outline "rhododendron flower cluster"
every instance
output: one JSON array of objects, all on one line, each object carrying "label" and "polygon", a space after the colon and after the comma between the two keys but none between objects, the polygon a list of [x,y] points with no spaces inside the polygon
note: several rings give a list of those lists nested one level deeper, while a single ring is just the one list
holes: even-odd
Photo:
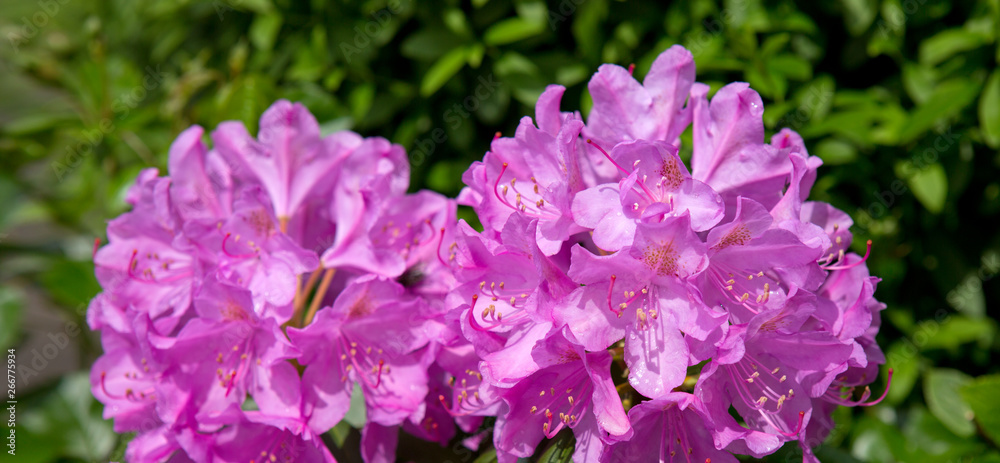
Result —
[{"label": "rhododendron flower cluster", "polygon": [[[281,100],[263,114],[256,138],[237,122],[224,123],[211,133],[211,149],[197,125],[182,133],[170,148],[168,177],[144,170],[126,197],[134,209],[108,223],[108,244],[95,251],[96,272],[104,291],[91,302],[87,320],[101,335],[105,353],[91,369],[92,388],[118,432],[138,432],[127,448],[128,461],[335,461],[320,437],[345,417],[353,394],[362,394],[366,412],[360,451],[367,462],[394,462],[399,431],[445,445],[456,440],[473,451],[492,442],[501,463],[533,455],[541,442],[567,432],[575,436],[574,462],[735,461],[734,453],[760,457],[796,440],[806,462],[831,429],[836,406],[871,405],[869,388],[885,360],[875,340],[884,306],[873,298],[878,278],[870,276],[863,257],[849,251],[851,218],[827,203],[806,201],[821,161],[809,155],[800,136],[786,128],[765,141],[762,98],[744,83],[727,84],[708,97],[710,87],[697,82],[690,52],[676,45],[660,55],[640,84],[626,68],[602,65],[588,84],[594,104],[587,118],[559,109],[564,87],[550,85],[537,101],[535,118],[523,117],[513,137],[496,137],[485,157],[469,166],[457,201],[426,190],[408,194],[409,167],[402,147],[347,131],[322,136],[317,122],[302,106]],[[483,229],[455,219],[457,204],[473,207]]]}]

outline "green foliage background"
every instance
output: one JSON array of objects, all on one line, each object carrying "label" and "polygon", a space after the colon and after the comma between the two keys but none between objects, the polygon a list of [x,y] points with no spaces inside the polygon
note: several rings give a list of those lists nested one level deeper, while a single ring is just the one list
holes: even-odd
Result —
[{"label": "green foliage background", "polygon": [[[192,123],[211,129],[223,120],[240,119],[255,131],[259,114],[278,97],[303,102],[328,131],[349,128],[367,136],[381,135],[408,148],[414,161],[412,187],[457,194],[465,167],[483,154],[496,130],[509,135],[548,83],[566,85],[563,110],[589,110],[586,81],[601,63],[636,64],[636,76],[642,76],[659,52],[678,42],[694,52],[699,80],[717,87],[743,79],[764,96],[768,131],[788,126],[802,133],[812,153],[825,160],[811,198],[830,202],[855,217],[855,251],[873,239],[872,273],[883,278],[875,296],[888,304],[879,340],[896,372],[887,400],[874,407],[838,411],[836,429],[818,452],[823,461],[1000,461],[1000,387],[996,311],[1000,265],[1000,168],[1000,73],[997,68],[1000,1],[876,0],[809,2],[743,0],[678,2],[593,0],[349,1],[239,0],[187,1],[65,0],[29,1],[0,0],[0,343],[1,348],[15,347],[23,365],[54,336],[66,333],[71,343],[36,376],[22,378],[18,390],[18,462],[120,460],[128,436],[115,436],[89,392],[88,367],[101,352],[95,333],[74,334],[69,323],[84,326],[85,303],[98,291],[90,259],[94,238],[103,238],[106,221],[126,210],[122,195],[140,169],[154,165],[164,172],[170,140]],[[403,439],[399,452],[422,461],[468,461],[475,457]],[[357,432],[345,424],[328,436],[343,461],[356,461]],[[797,450],[788,446],[768,461],[797,461]],[[557,461],[565,453],[555,444],[539,459]],[[483,81],[499,83],[485,98],[475,95]]]}]

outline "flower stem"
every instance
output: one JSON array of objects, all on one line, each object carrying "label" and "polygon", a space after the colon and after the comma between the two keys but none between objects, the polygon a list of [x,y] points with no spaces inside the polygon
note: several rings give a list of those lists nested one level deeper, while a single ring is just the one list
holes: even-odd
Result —
[{"label": "flower stem", "polygon": [[336,269],[332,268],[328,268],[324,272],[322,280],[312,301],[309,308],[304,317],[302,326],[306,326],[311,323],[323,299],[335,273]]},{"label": "flower stem", "polygon": [[297,292],[294,306],[294,314],[296,319],[304,307],[306,300],[318,281],[321,274],[322,266],[313,271],[310,277],[307,281],[305,287],[301,288],[301,292]]}]

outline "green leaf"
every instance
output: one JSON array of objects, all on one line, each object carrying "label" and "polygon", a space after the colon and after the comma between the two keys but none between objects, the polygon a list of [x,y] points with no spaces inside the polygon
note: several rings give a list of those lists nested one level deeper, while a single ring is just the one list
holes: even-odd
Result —
[{"label": "green leaf", "polygon": [[957,114],[974,100],[979,93],[980,87],[975,81],[963,78],[957,78],[939,84],[926,102],[912,111],[905,124],[901,126],[897,134],[897,143],[904,144],[913,141],[926,132],[936,123],[940,120],[949,118]]},{"label": "green leaf", "polygon": [[343,448],[345,442],[352,429],[351,425],[345,420],[341,420],[338,424],[333,427],[328,433],[332,439],[337,448]]},{"label": "green leaf", "polygon": [[937,76],[933,68],[912,63],[908,63],[903,66],[902,74],[903,84],[909,96],[917,103],[921,104],[927,101],[933,93],[937,83]]},{"label": "green leaf", "polygon": [[459,206],[457,210],[457,219],[464,220],[474,229],[478,231],[483,230],[483,227],[479,220],[479,216],[471,207],[465,206]]},{"label": "green leaf", "polygon": [[[899,404],[909,396],[920,375],[920,357],[918,349],[908,340],[902,340],[894,343],[886,352],[887,366],[893,369],[893,377],[891,386],[887,394],[886,401],[891,404]],[[884,378],[888,371],[880,373]]]},{"label": "green leaf", "polygon": [[971,377],[957,370],[949,369],[932,369],[924,377],[924,394],[929,409],[940,421],[954,433],[961,437],[971,437],[975,432],[975,427],[971,421],[973,417],[973,411],[962,399],[959,393],[961,389],[972,381]]},{"label": "green leaf", "polygon": [[878,2],[874,2],[865,0],[840,0],[844,13],[844,20],[847,28],[851,35],[857,36],[865,32],[872,23],[876,15]]},{"label": "green leaf", "polygon": [[57,444],[53,436],[38,433],[22,425],[16,432],[16,461],[19,463],[47,463],[59,460],[61,444]]},{"label": "green leaf", "polygon": [[48,452],[53,448],[60,455],[92,461],[104,461],[116,444],[116,436],[112,429],[112,423],[101,418],[101,405],[91,396],[91,386],[88,372],[79,372],[64,379],[53,392],[46,397],[43,406],[27,408],[21,405],[23,412],[22,428],[27,435],[43,438],[39,441],[33,438],[25,442],[19,441],[18,451],[29,455],[38,452]]},{"label": "green leaf", "polygon": [[256,132],[260,115],[271,103],[270,99],[271,81],[256,74],[248,74],[244,77],[234,80],[222,88],[216,97],[216,108],[219,120],[238,119],[244,123],[251,134]]},{"label": "green leaf", "polygon": [[882,422],[873,416],[863,416],[857,423],[851,433],[856,436],[852,443],[852,454],[857,458],[863,461],[887,462],[901,460],[898,455],[906,453],[907,443],[897,427],[891,426]]},{"label": "green leaf", "polygon": [[326,67],[324,60],[327,52],[317,52],[311,47],[300,47],[295,50],[295,57],[292,65],[287,72],[287,78],[299,81],[318,81],[324,74]]},{"label": "green leaf", "polygon": [[986,302],[985,295],[983,291],[983,281],[974,273],[970,273],[952,290],[947,293],[946,299],[950,305],[960,312],[969,317],[974,319],[981,320],[986,317]]},{"label": "green leaf", "polygon": [[980,99],[978,110],[981,130],[984,138],[988,145],[993,148],[1000,148],[1000,70],[995,70],[991,75]]},{"label": "green leaf", "polygon": [[[607,0],[589,0],[582,3],[572,17],[571,25],[574,38],[578,48],[585,56],[596,56],[599,52],[604,40],[603,28],[602,24],[607,19],[608,13]],[[560,13],[550,18],[550,25],[558,25],[569,19]]]},{"label": "green leaf", "polygon": [[5,352],[7,348],[12,346],[16,343],[21,325],[21,319],[23,302],[20,296],[13,288],[5,287],[0,287],[0,350]]},{"label": "green leaf", "polygon": [[974,414],[975,420],[985,435],[994,442],[1000,442],[1000,393],[1000,374],[978,377],[971,383],[961,388],[960,393]]},{"label": "green leaf", "polygon": [[510,43],[525,39],[539,34],[544,31],[546,26],[545,22],[539,22],[531,21],[518,17],[502,20],[491,26],[485,32],[483,38],[484,42],[489,45],[501,45]]},{"label": "green leaf", "polygon": [[748,67],[745,71],[746,81],[764,97],[772,98],[779,101],[783,100],[785,92],[787,89],[787,82],[784,77],[776,73],[770,72],[755,65]]},{"label": "green leaf", "polygon": [[467,56],[467,63],[473,68],[479,68],[483,57],[485,53],[485,47],[481,44],[477,43],[470,47]]},{"label": "green leaf", "polygon": [[125,461],[125,456],[128,444],[136,437],[136,433],[132,432],[118,435],[118,441],[114,449],[108,457],[108,461],[113,462],[121,462]]},{"label": "green leaf", "polygon": [[566,432],[569,430],[565,429],[554,438],[548,447],[538,459],[538,463],[566,463],[571,462],[575,447],[575,439],[572,432]]},{"label": "green leaf", "polygon": [[371,108],[375,95],[375,85],[372,83],[365,83],[355,88],[350,94],[348,99],[350,103],[353,118],[359,121],[363,120]]},{"label": "green leaf", "polygon": [[270,0],[231,0],[229,3],[238,8],[245,8],[250,11],[258,13],[265,13],[273,11],[274,7]]},{"label": "green leaf", "polygon": [[455,8],[450,8],[445,10],[442,16],[443,21],[448,30],[462,37],[472,37],[472,32],[465,14],[461,9]]},{"label": "green leaf", "polygon": [[356,429],[359,429],[363,427],[366,421],[366,408],[363,390],[359,384],[355,384],[351,396],[351,401],[349,409],[343,419],[346,422]]},{"label": "green leaf", "polygon": [[985,449],[984,443],[979,440],[960,437],[951,432],[941,421],[919,403],[907,408],[907,417],[899,423],[901,427],[908,446],[909,453],[908,458],[900,458],[901,461],[951,461],[962,460],[961,456],[968,454],[981,454]]},{"label": "green leaf", "polygon": [[487,451],[483,452],[480,456],[473,461],[473,463],[496,463],[498,459],[497,460],[496,450],[493,446]]},{"label": "green leaf", "polygon": [[344,116],[322,123],[320,126],[320,130],[321,136],[325,137],[339,131],[347,130],[351,130],[354,124],[354,119],[349,116]]},{"label": "green leaf", "polygon": [[581,64],[569,65],[561,67],[555,72],[555,82],[566,87],[570,87],[586,80],[591,76],[591,71],[585,66]]},{"label": "green leaf", "polygon": [[780,33],[782,34],[777,34],[767,37],[761,45],[758,51],[762,57],[769,57],[777,53],[789,43],[790,39],[790,35],[786,33]]},{"label": "green leaf", "polygon": [[812,65],[804,59],[795,55],[789,54],[783,54],[767,59],[767,68],[773,72],[779,73],[791,79],[799,81],[804,81],[809,80],[812,76]]},{"label": "green leaf", "polygon": [[438,90],[460,70],[465,66],[469,55],[469,48],[465,47],[456,47],[443,56],[427,71],[421,83],[420,92],[422,96],[430,96]]},{"label": "green leaf", "polygon": [[546,4],[543,0],[524,0],[513,2],[518,16],[530,22],[537,23],[544,23],[548,18],[549,10]]},{"label": "green leaf", "polygon": [[827,445],[823,445],[815,449],[815,453],[819,461],[826,463],[861,463],[857,459],[852,456],[845,450]]},{"label": "green leaf", "polygon": [[439,192],[444,192],[452,189],[454,183],[455,173],[451,162],[437,162],[431,167],[429,172],[426,177],[427,186],[432,189]]},{"label": "green leaf", "polygon": [[77,122],[79,119],[70,115],[46,113],[48,114],[39,114],[29,115],[15,120],[4,127],[4,131],[11,135],[18,135],[23,136],[48,130],[62,123],[73,122]]},{"label": "green leaf", "polygon": [[979,34],[960,28],[953,28],[938,33],[932,37],[924,40],[920,43],[919,58],[920,62],[929,65],[935,65],[953,56],[958,53],[976,48],[986,43],[986,38]]},{"label": "green leaf", "polygon": [[925,349],[942,348],[954,351],[963,344],[983,340],[988,344],[996,332],[996,323],[991,319],[973,319],[959,315],[950,317],[940,324],[939,328],[935,331],[930,328],[937,322],[929,321],[921,324],[917,332],[923,331],[929,335],[926,342],[920,348]]},{"label": "green leaf", "polygon": [[409,58],[422,61],[432,61],[442,56],[450,50],[459,38],[447,29],[438,27],[428,27],[406,37],[400,46],[400,51],[403,56]]},{"label": "green leaf", "polygon": [[816,153],[824,162],[824,164],[831,165],[846,164],[852,162],[857,159],[858,152],[856,147],[850,143],[833,138],[829,138],[822,141],[815,146]]},{"label": "green leaf", "polygon": [[253,45],[260,50],[272,50],[278,33],[281,27],[283,21],[281,15],[275,12],[265,14],[256,16],[250,27],[249,33],[249,37]]},{"label": "green leaf", "polygon": [[67,307],[72,307],[85,302],[96,296],[101,289],[94,274],[94,265],[90,262],[82,262],[63,259],[53,260],[49,269],[40,278],[42,283],[56,302]]},{"label": "green leaf", "polygon": [[918,170],[908,161],[897,164],[897,173],[906,179],[908,185],[914,195],[927,210],[936,214],[942,211],[946,200],[948,187],[948,179],[943,167],[937,163],[929,165]]}]

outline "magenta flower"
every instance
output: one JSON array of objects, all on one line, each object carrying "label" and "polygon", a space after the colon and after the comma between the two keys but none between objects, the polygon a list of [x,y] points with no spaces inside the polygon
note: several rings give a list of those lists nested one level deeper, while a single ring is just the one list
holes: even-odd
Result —
[{"label": "magenta flower", "polygon": [[682,333],[704,340],[725,321],[725,316],[704,306],[699,297],[686,283],[686,279],[704,270],[707,260],[705,246],[690,228],[688,216],[684,215],[660,224],[639,226],[634,245],[609,256],[596,256],[579,247],[574,248],[570,276],[582,285],[576,305],[566,305],[558,308],[554,315],[559,325],[565,325],[575,340],[589,350],[605,349],[621,339],[625,340],[624,359],[629,368],[629,381],[636,390],[647,397],[658,397],[683,383],[689,361],[689,350]]},{"label": "magenta flower", "polygon": [[137,435],[128,443],[125,454],[126,461],[133,462],[155,462],[168,461],[172,463],[179,463],[196,462],[181,449],[181,445],[177,440],[187,440],[191,435],[191,431],[185,428],[178,430],[165,425],[152,429],[147,429]]},{"label": "magenta flower", "polygon": [[[494,441],[501,461],[511,461],[509,456],[528,457],[543,438],[552,438],[564,427],[572,428],[577,439],[575,461],[592,461],[603,451],[605,439],[613,440],[627,438],[632,432],[610,374],[611,355],[606,352],[588,353],[579,346],[571,343],[557,333],[537,343],[530,353],[538,370],[503,393],[507,411],[498,416]],[[592,456],[584,460],[583,455]]]},{"label": "magenta flower", "polygon": [[343,290],[332,307],[319,311],[312,323],[302,329],[289,328],[289,335],[294,345],[304,353],[298,361],[306,367],[302,379],[305,391],[303,412],[311,428],[318,433],[326,432],[336,424],[348,410],[352,385],[358,382],[364,392],[369,420],[385,426],[396,425],[420,410],[427,393],[427,360],[417,350],[424,346],[434,334],[434,328],[427,322],[413,315],[420,313],[421,299],[403,299],[404,288],[397,283],[373,276],[366,276],[356,280]]},{"label": "magenta flower", "polygon": [[500,389],[485,382],[479,367],[480,359],[471,343],[459,341],[453,346],[440,346],[433,372],[438,372],[436,388],[440,391],[437,397],[440,407],[455,418],[455,422],[464,432],[472,432],[481,422],[483,417],[496,415],[500,407]]},{"label": "magenta flower", "polygon": [[711,431],[716,429],[712,419],[704,410],[704,406],[696,396],[681,392],[671,392],[633,407],[628,414],[634,433],[631,439],[608,446],[600,461],[611,463],[653,463],[678,460],[694,462],[735,463],[736,459],[731,453],[716,448]]},{"label": "magenta flower", "polygon": [[199,126],[192,126],[180,134],[170,147],[168,169],[171,174],[170,193],[171,202],[176,206],[181,218],[186,221],[203,220],[210,222],[224,219],[232,213],[232,205],[234,185],[232,168],[218,151],[208,151],[201,139],[205,131]]},{"label": "magenta flower", "polygon": [[232,166],[234,176],[246,182],[262,185],[268,196],[278,220],[286,223],[296,214],[306,198],[329,181],[337,166],[349,152],[361,142],[358,136],[320,138],[319,126],[314,117],[302,105],[279,100],[261,115],[259,135],[255,140],[247,131],[244,125],[238,122],[223,122],[211,136],[220,155]]},{"label": "magenta flower", "polygon": [[[681,46],[673,46],[664,52],[655,60],[641,85],[632,77],[632,71],[615,65],[607,64],[601,66],[587,85],[594,102],[583,133],[599,145],[611,148],[624,141],[634,140],[663,141],[676,146],[676,140],[691,122],[691,105],[684,106],[695,78],[695,66],[692,54]],[[592,149],[587,151],[596,172],[600,173],[604,181],[610,181],[617,177],[616,167],[602,158],[601,153]]]},{"label": "magenta flower", "polygon": [[329,220],[335,228],[332,244],[322,255],[323,268],[347,267],[392,277],[400,276],[405,270],[404,262],[393,249],[373,245],[369,234],[379,216],[385,200],[404,194],[408,184],[409,167],[402,148],[383,139],[374,138],[365,140],[344,159],[337,172],[327,214]]},{"label": "magenta flower", "polygon": [[[593,237],[595,245],[607,251],[615,251],[631,244],[637,221],[659,223],[669,217],[676,217],[686,213],[690,216],[691,226],[695,231],[707,230],[716,224],[723,216],[722,200],[711,188],[691,177],[678,155],[676,147],[660,142],[652,143],[640,140],[618,144],[607,157],[625,176],[617,186],[610,184],[599,185],[577,194],[573,202],[574,217],[579,225],[594,230]],[[632,172],[621,166],[630,166]]]},{"label": "magenta flower", "polygon": [[211,435],[211,441],[193,442],[185,446],[185,451],[196,461],[241,462],[310,462],[337,463],[318,435],[314,433],[301,420],[294,418],[274,418],[258,412],[247,412],[244,420]]},{"label": "magenta flower", "polygon": [[[551,311],[558,301],[568,296],[576,286],[552,259],[544,255],[533,238],[537,220],[514,215],[509,219],[500,235],[503,245],[467,228],[459,228],[456,249],[458,255],[455,273],[458,282],[448,297],[449,305],[456,308],[456,313],[461,313],[461,331],[476,348],[478,353],[483,356],[502,348],[510,337],[523,335],[525,330],[539,324],[545,325],[551,322]],[[544,334],[534,329],[536,337]]]},{"label": "magenta flower", "polygon": [[[316,122],[302,107],[280,101],[262,117],[260,136],[255,140],[235,123],[224,124],[214,134],[217,151],[205,148],[198,126],[185,131],[171,147],[170,166],[172,177],[160,178],[155,170],[145,171],[126,197],[135,209],[112,222],[109,230],[110,243],[95,253],[98,277],[106,290],[91,303],[87,322],[104,332],[106,353],[92,370],[93,390],[121,431],[159,427],[136,439],[129,451],[136,461],[239,459],[244,450],[224,443],[227,436],[260,433],[277,442],[312,441],[303,455],[330,456],[309,426],[325,432],[344,415],[351,383],[361,383],[370,404],[370,420],[394,426],[407,419],[420,424],[429,402],[447,417],[436,396],[427,395],[426,368],[434,358],[426,344],[444,330],[444,296],[452,286],[451,263],[441,256],[446,230],[453,230],[454,202],[428,192],[405,196],[408,169],[402,150],[381,139],[366,140],[346,131],[320,139]],[[287,339],[281,324],[293,324],[289,331],[307,350],[300,350]],[[302,277],[326,275],[309,302],[314,283]],[[346,374],[329,379],[316,363]],[[300,357],[307,368],[303,377],[289,360]],[[364,274],[370,271],[401,278],[399,283]],[[386,340],[383,323],[396,327],[398,335]],[[327,271],[320,272],[317,251],[325,251]],[[333,239],[320,248],[310,241],[332,235]],[[330,353],[324,343],[333,342],[337,352]],[[333,307],[317,312],[325,299]],[[314,320],[316,327],[295,329]]]},{"label": "magenta flower", "polygon": [[707,99],[708,85],[694,84],[690,95],[693,107],[693,132],[694,138],[691,170],[694,178],[707,184],[722,196],[726,206],[728,216],[735,207],[738,196],[752,199],[770,210],[778,201],[792,168],[787,153],[777,146],[764,143],[763,106],[760,96],[745,83],[732,83],[719,90],[709,103]]},{"label": "magenta flower", "polygon": [[[703,401],[714,420],[726,431],[723,435],[736,436],[741,428],[728,414],[729,405],[734,406],[746,423],[748,431],[740,438],[754,456],[770,453],[783,441],[796,439],[809,422],[812,410],[811,398],[824,392],[836,375],[844,371],[853,349],[826,331],[799,331],[815,309],[816,297],[803,291],[792,291],[783,307],[760,313],[745,324],[731,326],[727,337],[720,346],[718,355],[703,368],[695,392]],[[721,447],[731,442],[725,440],[716,444]]]},{"label": "magenta flower", "polygon": [[[317,122],[303,106],[281,100],[264,112],[256,138],[237,122],[225,122],[212,133],[213,148],[205,145],[201,126],[183,131],[170,148],[168,177],[145,169],[125,197],[134,209],[108,223],[108,244],[94,252],[95,271],[104,291],[92,300],[86,318],[106,350],[91,370],[92,391],[119,432],[139,431],[125,452],[131,462],[334,461],[320,437],[345,417],[356,387],[363,394],[366,419],[361,429],[360,452],[365,463],[395,462],[401,432],[443,445],[458,441],[474,451],[490,434],[500,463],[534,456],[538,444],[569,427],[577,439],[573,459],[577,463],[652,461],[736,461],[734,454],[761,457],[797,440],[806,461],[816,461],[811,449],[831,428],[834,408],[878,404],[869,387],[885,358],[875,340],[884,306],[874,298],[879,279],[870,275],[864,257],[849,252],[851,217],[825,203],[807,201],[820,165],[798,134],[785,128],[765,142],[762,98],[745,83],[726,84],[709,101],[707,85],[696,83],[693,56],[677,45],[658,56],[640,85],[628,68],[602,65],[587,86],[594,103],[587,119],[559,108],[565,88],[549,85],[512,137],[495,137],[483,159],[467,168],[457,201],[426,191],[408,194],[409,166],[401,146],[345,131],[322,137]],[[484,230],[457,219],[457,204],[472,206]],[[692,126],[691,166],[679,156],[681,134]],[[488,417],[497,417],[492,431],[479,429]]]},{"label": "magenta flower", "polygon": [[105,419],[114,418],[114,428],[116,432],[126,432],[139,430],[148,423],[161,423],[156,410],[157,401],[178,400],[178,397],[163,397],[156,388],[163,368],[152,358],[144,354],[144,349],[138,345],[138,341],[135,336],[120,334],[112,330],[108,330],[101,334],[104,353],[94,364],[91,371],[92,394],[102,403],[106,405],[103,415]]},{"label": "magenta flower", "polygon": [[198,423],[229,423],[241,414],[240,408],[249,393],[261,411],[273,416],[297,416],[300,405],[300,384],[298,375],[292,365],[283,360],[299,356],[299,352],[288,342],[274,318],[268,317],[266,308],[257,312],[250,291],[219,281],[209,280],[202,288],[194,303],[198,316],[188,322],[175,337],[151,336],[151,341],[161,360],[176,367],[164,375],[162,387],[173,395],[179,390],[188,391],[196,396],[197,407],[190,409]]},{"label": "magenta flower", "polygon": [[421,296],[439,312],[444,312],[444,298],[454,285],[453,258],[445,243],[447,238],[454,235],[456,208],[455,201],[430,191],[421,191],[414,194],[391,197],[384,206],[380,216],[369,232],[371,244],[389,259],[398,261],[392,264],[395,269],[401,266],[404,270],[396,279],[407,288],[409,293]]},{"label": "magenta flower", "polygon": [[488,235],[495,239],[512,213],[539,221],[534,235],[538,246],[546,256],[556,254],[570,236],[584,230],[574,223],[571,207],[574,195],[585,188],[584,177],[580,163],[579,134],[583,124],[578,115],[559,113],[559,103],[564,87],[554,85],[547,88],[536,106],[539,128],[527,117],[523,118],[513,138],[496,138],[482,162],[475,162],[463,176],[466,186],[459,198],[461,203],[475,207]]},{"label": "magenta flower", "polygon": [[707,304],[714,306],[720,306],[728,310],[734,323],[745,323],[758,314],[783,304],[789,285],[815,289],[822,281],[823,274],[815,263],[821,250],[803,245],[794,234],[782,229],[769,229],[774,219],[761,205],[749,199],[740,197],[738,201],[734,220],[711,230],[707,236],[710,256],[707,270],[695,280]]},{"label": "magenta flower", "polygon": [[[226,220],[198,225],[189,223],[184,233],[204,251],[201,255],[206,256],[219,277],[249,289],[256,299],[255,305],[289,306],[295,296],[296,276],[317,268],[319,261],[315,253],[302,248],[278,229],[279,223],[260,189],[256,187],[244,188],[232,205],[233,213]],[[290,317],[291,313],[286,311],[277,321],[282,323]]]},{"label": "magenta flower", "polygon": [[[135,209],[109,222],[108,230],[109,243],[94,254],[96,277],[104,289],[103,304],[91,307],[128,312],[124,325],[131,325],[131,318],[138,313],[147,313],[161,331],[171,331],[188,312],[193,292],[201,271],[196,250],[188,243],[176,237],[180,234],[180,226],[170,205],[168,180],[156,177],[156,169],[146,169],[140,176],[136,185],[129,190],[128,199]],[[99,312],[88,318],[95,322],[106,316]]]}]

